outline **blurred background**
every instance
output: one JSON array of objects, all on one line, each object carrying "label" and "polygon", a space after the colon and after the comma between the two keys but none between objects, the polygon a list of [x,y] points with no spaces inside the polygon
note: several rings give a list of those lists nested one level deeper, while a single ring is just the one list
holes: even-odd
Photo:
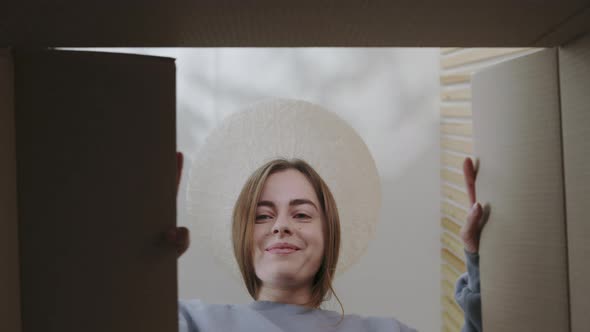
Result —
[{"label": "blurred background", "polygon": [[[454,281],[466,270],[459,230],[470,208],[462,176],[462,162],[465,157],[473,157],[471,90],[471,77],[475,72],[495,64],[534,52],[534,48],[111,48],[84,49],[89,50],[162,56],[175,58],[177,67],[177,146],[185,155],[185,175],[199,156],[198,151],[208,134],[229,115],[258,100],[275,97],[300,99],[319,104],[340,116],[358,132],[369,148],[376,162],[382,184],[382,210],[374,237],[360,261],[335,279],[335,289],[344,306],[345,312],[366,315],[392,316],[421,331],[459,331],[463,323],[463,312],[453,298]],[[189,250],[179,261],[179,298],[198,298],[210,303],[247,303],[252,301],[242,283],[211,255],[205,243],[193,241]],[[190,228],[193,222],[186,209],[186,175],[181,184],[178,200],[178,224]],[[332,299],[323,308],[339,311],[339,306]],[[193,240],[198,237],[193,228]]]},{"label": "blurred background", "polygon": [[[473,157],[471,92],[471,76],[477,71],[495,64],[537,51],[531,48],[172,48],[110,48],[93,50],[172,57],[177,61],[177,146],[185,155],[184,169],[188,171],[207,135],[229,115],[258,100],[275,97],[301,99],[319,104],[336,113],[353,127],[365,141],[376,162],[382,185],[382,211],[374,236],[361,260],[335,280],[335,289],[343,304],[345,312],[367,315],[392,316],[421,331],[459,331],[463,323],[463,313],[453,297],[454,281],[466,270],[459,230],[466,218],[469,205],[462,175],[462,162],[465,157]],[[232,276],[222,264],[214,259],[206,245],[195,240],[179,262],[179,298],[198,298],[210,303],[247,303],[252,301],[241,281]],[[186,209],[186,176],[182,181],[178,201],[178,224],[190,228],[193,222]],[[334,300],[323,307],[337,311],[341,310]],[[193,241],[199,236],[193,228]]]},{"label": "blurred background", "polygon": [[[439,330],[440,323],[440,302],[439,151],[439,49],[352,48],[205,48],[196,49],[115,49],[111,51],[167,56],[177,59],[177,114],[178,149],[186,154],[184,170],[189,169],[206,137],[225,117],[246,105],[268,97],[303,99],[323,106],[336,113],[351,125],[365,141],[374,157],[382,180],[383,201],[380,221],[366,253],[357,264],[336,279],[335,289],[343,304],[346,313],[393,316],[423,331]],[[210,303],[247,303],[252,301],[241,281],[233,278],[222,265],[213,258],[204,244],[193,241],[190,249],[179,261],[179,297],[184,298],[199,298]],[[178,203],[178,224],[191,227],[191,220],[185,209],[185,182],[182,182]],[[339,307],[332,301],[325,308],[338,311]]]}]

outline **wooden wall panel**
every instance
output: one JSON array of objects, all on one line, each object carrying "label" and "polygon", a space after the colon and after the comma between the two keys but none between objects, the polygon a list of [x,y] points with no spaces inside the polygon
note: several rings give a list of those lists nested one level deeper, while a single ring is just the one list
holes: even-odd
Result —
[{"label": "wooden wall panel", "polygon": [[447,69],[484,60],[490,59],[521,52],[528,49],[526,48],[481,48],[477,49],[472,49],[466,52],[459,52],[448,56],[443,59],[441,63],[443,69]]},{"label": "wooden wall panel", "polygon": [[[474,73],[497,63],[516,58],[535,50],[528,48],[442,48],[441,53],[441,197],[441,241],[443,246],[450,236],[458,238],[460,226],[464,223],[469,209],[467,197],[464,188],[462,172],[462,164],[465,157],[473,156],[473,142],[472,107],[471,103],[472,95],[471,79]],[[458,276],[457,270],[455,276],[450,276],[449,271],[453,269],[450,261],[445,257],[450,257],[458,265],[456,260],[464,261],[463,253],[456,253],[457,247],[453,256],[443,253],[441,270],[443,279],[452,277],[454,282]],[[443,323],[441,329],[445,331],[459,332],[458,324]],[[451,317],[451,313],[446,320],[444,315],[452,310],[447,303],[442,301],[442,308],[443,322],[447,322]]]}]

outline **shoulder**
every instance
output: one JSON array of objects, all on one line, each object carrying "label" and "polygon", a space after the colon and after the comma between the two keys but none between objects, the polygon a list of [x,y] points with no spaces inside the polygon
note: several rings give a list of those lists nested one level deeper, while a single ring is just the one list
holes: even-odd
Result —
[{"label": "shoulder", "polygon": [[212,309],[215,305],[208,304],[198,299],[192,299],[190,300],[178,300],[178,308],[179,314],[187,316],[191,316],[198,312]]},{"label": "shoulder", "polygon": [[365,323],[369,331],[382,332],[380,331],[397,332],[416,332],[416,330],[410,327],[396,319],[391,317],[366,316],[368,317],[364,317]]},{"label": "shoulder", "polygon": [[243,305],[233,304],[214,304],[206,303],[201,300],[197,299],[193,299],[189,300],[178,300],[178,308],[179,314],[190,316],[198,315],[202,313],[212,314],[216,313],[225,314],[223,315],[229,314],[232,312],[240,312],[248,309],[248,307]]},{"label": "shoulder", "polygon": [[[363,316],[356,314],[346,314],[341,324],[341,330],[346,331],[358,331],[381,332],[416,332],[416,330],[412,328],[392,317],[368,316]],[[324,311],[324,313],[330,316],[333,321],[339,320],[341,314],[333,311]]]},{"label": "shoulder", "polygon": [[179,330],[182,331],[218,330],[235,330],[241,320],[239,316],[243,316],[247,307],[231,304],[209,304],[197,299],[189,300],[178,300]]}]

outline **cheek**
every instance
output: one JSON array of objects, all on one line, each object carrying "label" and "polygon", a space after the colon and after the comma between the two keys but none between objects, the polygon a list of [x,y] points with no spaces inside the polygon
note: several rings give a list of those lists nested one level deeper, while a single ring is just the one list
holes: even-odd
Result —
[{"label": "cheek", "polygon": [[255,243],[259,242],[262,238],[264,233],[263,232],[263,225],[255,225],[253,228],[253,239]]},{"label": "cheek", "polygon": [[253,230],[253,245],[254,253],[255,253],[260,249],[263,244],[264,239],[266,232],[263,225],[256,225]]},{"label": "cheek", "polygon": [[320,267],[322,263],[324,257],[325,251],[325,247],[324,240],[322,232],[316,231],[308,237],[308,245],[311,250],[310,251],[307,256],[306,270],[310,277],[312,277],[316,274]]},{"label": "cheek", "polygon": [[253,263],[256,267],[264,253],[264,248],[266,237],[269,233],[266,224],[258,224],[253,227],[252,248],[252,255]]},{"label": "cheek", "polygon": [[308,245],[312,247],[313,251],[312,252],[314,257],[318,256],[322,257],[324,253],[324,245],[325,247],[324,238],[324,232],[321,224],[313,226],[307,229],[302,230],[302,233]]}]

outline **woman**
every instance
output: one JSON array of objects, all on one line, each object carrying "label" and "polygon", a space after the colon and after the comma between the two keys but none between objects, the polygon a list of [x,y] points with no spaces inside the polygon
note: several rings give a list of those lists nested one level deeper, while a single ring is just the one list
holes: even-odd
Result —
[{"label": "woman", "polygon": [[[362,317],[355,315],[345,315],[318,308],[327,297],[335,294],[332,288],[332,282],[337,263],[340,244],[340,226],[337,207],[329,188],[313,168],[303,161],[278,159],[265,164],[253,173],[244,186],[235,205],[233,216],[232,236],[235,256],[248,291],[255,301],[249,305],[207,305],[197,301],[179,302],[179,323],[181,331],[398,331],[415,331],[394,318]],[[481,206],[476,204],[461,234],[466,246],[466,251],[475,255],[479,240],[479,228],[475,226],[481,215]],[[168,234],[169,241],[175,243],[179,257],[189,247],[189,234],[186,228],[179,227]],[[472,280],[461,286],[462,306],[470,309],[465,313],[470,313],[475,291]],[[475,200],[475,170],[469,158],[465,163],[464,170],[471,198]],[[178,186],[182,169],[182,153],[177,153],[178,170],[177,179]],[[467,322],[477,321],[478,317],[466,317],[466,329],[470,331]],[[474,277],[473,273],[464,278]]]}]

